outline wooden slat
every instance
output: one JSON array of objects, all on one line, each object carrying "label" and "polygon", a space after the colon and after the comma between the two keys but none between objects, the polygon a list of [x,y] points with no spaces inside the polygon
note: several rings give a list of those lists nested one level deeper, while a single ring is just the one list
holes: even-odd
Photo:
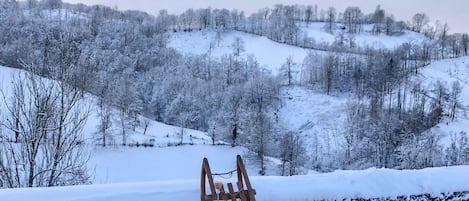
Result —
[{"label": "wooden slat", "polygon": [[244,194],[244,190],[241,182],[237,182],[238,190],[241,201],[249,201],[247,196]]},{"label": "wooden slat", "polygon": [[232,183],[229,183],[227,184],[230,195],[230,197],[232,201],[236,201],[236,195],[234,191],[234,189]]},{"label": "wooden slat", "polygon": [[204,158],[203,161],[201,176],[201,201],[207,201],[209,200],[205,200],[206,196],[205,179],[207,177],[211,192],[212,198],[216,198],[216,194],[215,187],[213,180],[213,178],[207,158]]},{"label": "wooden slat", "polygon": [[[227,184],[229,193],[225,192],[223,183],[214,183],[213,178],[209,164],[207,159],[205,157],[202,165],[201,178],[201,201],[210,201],[221,200],[228,201],[226,200],[237,201],[239,197],[240,201],[256,201],[255,198],[256,191],[252,187],[243,161],[240,155],[237,155],[237,174],[238,180],[236,184],[238,188],[238,192],[235,192],[232,182]],[[207,179],[211,191],[211,195],[207,195],[206,188]],[[220,190],[218,197],[216,189]],[[247,190],[244,189],[244,183],[246,186]]]},{"label": "wooden slat", "polygon": [[247,190],[249,197],[249,201],[256,201],[255,198],[252,186],[251,185],[249,178],[247,174],[246,169],[242,160],[241,156],[239,155],[237,155],[237,165],[241,172],[246,184]]},{"label": "wooden slat", "polygon": [[[220,200],[224,200],[228,199],[227,195],[225,195],[225,190],[223,184],[224,183],[218,182],[216,184],[216,188],[219,189],[220,193],[219,191],[219,198]],[[218,183],[218,187],[217,185]]]}]

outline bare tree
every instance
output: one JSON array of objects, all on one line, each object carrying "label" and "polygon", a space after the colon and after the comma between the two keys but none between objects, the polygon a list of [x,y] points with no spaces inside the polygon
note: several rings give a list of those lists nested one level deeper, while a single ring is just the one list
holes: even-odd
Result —
[{"label": "bare tree", "polygon": [[468,54],[469,38],[469,37],[467,33],[464,33],[462,36],[461,41],[464,54],[466,57]]},{"label": "bare tree", "polygon": [[100,144],[104,147],[114,140],[111,132],[110,129],[112,125],[112,112],[111,107],[108,102],[105,101],[108,99],[102,98],[99,99],[98,108],[98,114],[100,121],[98,125],[98,135],[97,140],[102,142]]},{"label": "bare tree", "polygon": [[373,32],[374,34],[378,34],[382,33],[382,29],[385,19],[385,11],[382,9],[381,9],[380,5],[378,5],[373,15],[374,26],[373,27]]},{"label": "bare tree", "polygon": [[42,2],[43,4],[46,8],[57,9],[62,7],[62,0],[43,0]]},{"label": "bare tree", "polygon": [[287,82],[289,86],[292,84],[293,80],[294,66],[295,68],[296,64],[293,60],[293,58],[292,56],[288,56],[285,63],[282,66],[280,70],[283,76],[285,76],[287,78]]},{"label": "bare tree", "polygon": [[420,33],[421,32],[423,27],[427,25],[428,25],[429,21],[430,21],[428,16],[424,13],[418,13],[414,15],[412,19],[412,25],[413,25],[412,29],[416,32]]},{"label": "bare tree", "polygon": [[326,23],[325,28],[326,32],[327,32],[332,34],[335,28],[335,24],[337,12],[335,8],[333,7],[329,7],[326,14]]},{"label": "bare tree", "polygon": [[456,81],[452,83],[452,88],[449,98],[450,110],[449,115],[452,120],[454,120],[456,116],[457,111],[461,109],[462,108],[461,97],[462,88],[461,84],[457,81]]},{"label": "bare tree", "polygon": [[314,10],[313,12],[313,7],[310,5],[308,5],[305,10],[305,20],[308,26],[309,24],[312,20],[313,14]]},{"label": "bare tree", "polygon": [[[74,185],[88,183],[90,179],[86,164],[89,155],[86,151],[82,134],[82,128],[86,121],[88,113],[81,99],[80,91],[61,81],[49,81],[30,72],[18,74],[13,83],[13,92],[11,97],[3,93],[3,100],[8,112],[6,116],[6,125],[7,131],[0,136],[0,172],[0,184],[8,188],[23,187]],[[8,141],[16,132],[18,136],[17,142]],[[27,65],[28,70],[34,70]]]},{"label": "bare tree", "polygon": [[327,94],[329,95],[332,89],[332,86],[334,79],[335,74],[337,70],[338,63],[338,59],[337,57],[333,55],[330,55],[325,58],[323,65],[324,78]]},{"label": "bare tree", "polygon": [[360,8],[356,7],[348,7],[345,11],[343,15],[343,21],[347,29],[347,32],[352,34],[361,32],[361,19],[363,15]]},{"label": "bare tree", "polygon": [[239,37],[235,38],[235,39],[231,45],[231,46],[233,50],[233,55],[239,57],[241,53],[243,53],[245,51],[244,42],[240,37]]},{"label": "bare tree", "polygon": [[286,175],[291,176],[295,175],[299,173],[298,168],[304,165],[308,159],[306,155],[306,149],[303,140],[297,133],[291,132],[287,132],[282,138],[280,142],[280,154],[282,162],[282,175],[284,176]]},{"label": "bare tree", "polygon": [[440,44],[441,48],[440,51],[441,49],[440,55],[441,53],[441,58],[445,58],[446,57],[445,50],[448,40],[449,25],[446,23],[445,23],[442,25],[437,22],[437,31]]}]

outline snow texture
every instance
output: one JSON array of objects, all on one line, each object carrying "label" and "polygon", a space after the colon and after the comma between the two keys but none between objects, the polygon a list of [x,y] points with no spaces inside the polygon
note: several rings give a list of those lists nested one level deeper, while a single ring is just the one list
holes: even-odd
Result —
[{"label": "snow texture", "polygon": [[[444,192],[461,191],[468,190],[469,182],[464,175],[469,175],[469,166],[431,168],[420,170],[401,170],[379,169],[374,168],[360,171],[339,171],[323,174],[312,174],[305,176],[281,177],[276,176],[264,177],[251,177],[252,183],[257,192],[256,200],[261,201],[299,201],[321,199],[327,199],[331,200],[360,197],[360,198],[393,197],[405,195],[415,195],[425,193],[436,195]],[[199,200],[199,179],[190,179],[188,180],[171,180],[136,183],[120,183],[101,185],[77,186],[45,188],[38,188],[6,189],[0,191],[0,200],[19,201],[27,200],[44,201],[126,201],[130,200],[147,201],[166,201],[171,200],[175,201],[194,200]],[[226,162],[226,156],[218,159],[211,158],[213,162],[218,161]],[[186,166],[187,169],[199,169],[199,166],[195,167]]]}]

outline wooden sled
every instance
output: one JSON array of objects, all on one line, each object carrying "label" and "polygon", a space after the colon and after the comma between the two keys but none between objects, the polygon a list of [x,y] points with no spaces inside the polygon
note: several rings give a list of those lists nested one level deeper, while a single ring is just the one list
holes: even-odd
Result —
[{"label": "wooden sled", "polygon": [[[242,201],[256,201],[255,196],[256,192],[252,187],[245,168],[244,164],[240,155],[237,155],[237,165],[236,169],[227,173],[219,174],[212,174],[207,158],[204,158],[203,161],[201,175],[201,201],[228,201],[226,200],[236,201],[239,199]],[[232,182],[227,184],[228,192],[226,192],[223,183],[219,182],[215,183],[213,179],[213,175],[217,175],[230,174],[234,172],[237,172],[237,176],[238,180],[236,184],[238,191],[235,193]],[[208,184],[210,188],[210,194],[207,194],[206,189],[206,179],[208,179]],[[247,189],[244,189],[244,185],[245,185]]]}]

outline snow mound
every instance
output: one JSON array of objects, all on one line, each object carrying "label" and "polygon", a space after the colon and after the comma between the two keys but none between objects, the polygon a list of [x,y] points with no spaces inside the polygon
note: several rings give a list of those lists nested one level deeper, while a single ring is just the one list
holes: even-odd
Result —
[{"label": "snow mound", "polygon": [[[469,166],[430,168],[420,170],[401,170],[379,169],[374,168],[360,171],[339,171],[323,174],[313,174],[305,176],[279,177],[274,176],[266,177],[251,177],[251,183],[257,192],[256,200],[261,201],[312,200],[324,199],[333,200],[341,200],[347,198],[365,198],[388,197],[415,195],[426,193],[437,195],[444,192],[467,191],[469,187],[469,181],[463,175],[469,175]],[[45,188],[4,189],[0,191],[0,199],[12,201],[28,200],[43,201],[126,201],[130,200],[149,201],[177,201],[198,200],[200,192],[198,178],[189,180],[179,180],[157,181],[138,183],[121,183],[101,185],[76,186]]]}]

